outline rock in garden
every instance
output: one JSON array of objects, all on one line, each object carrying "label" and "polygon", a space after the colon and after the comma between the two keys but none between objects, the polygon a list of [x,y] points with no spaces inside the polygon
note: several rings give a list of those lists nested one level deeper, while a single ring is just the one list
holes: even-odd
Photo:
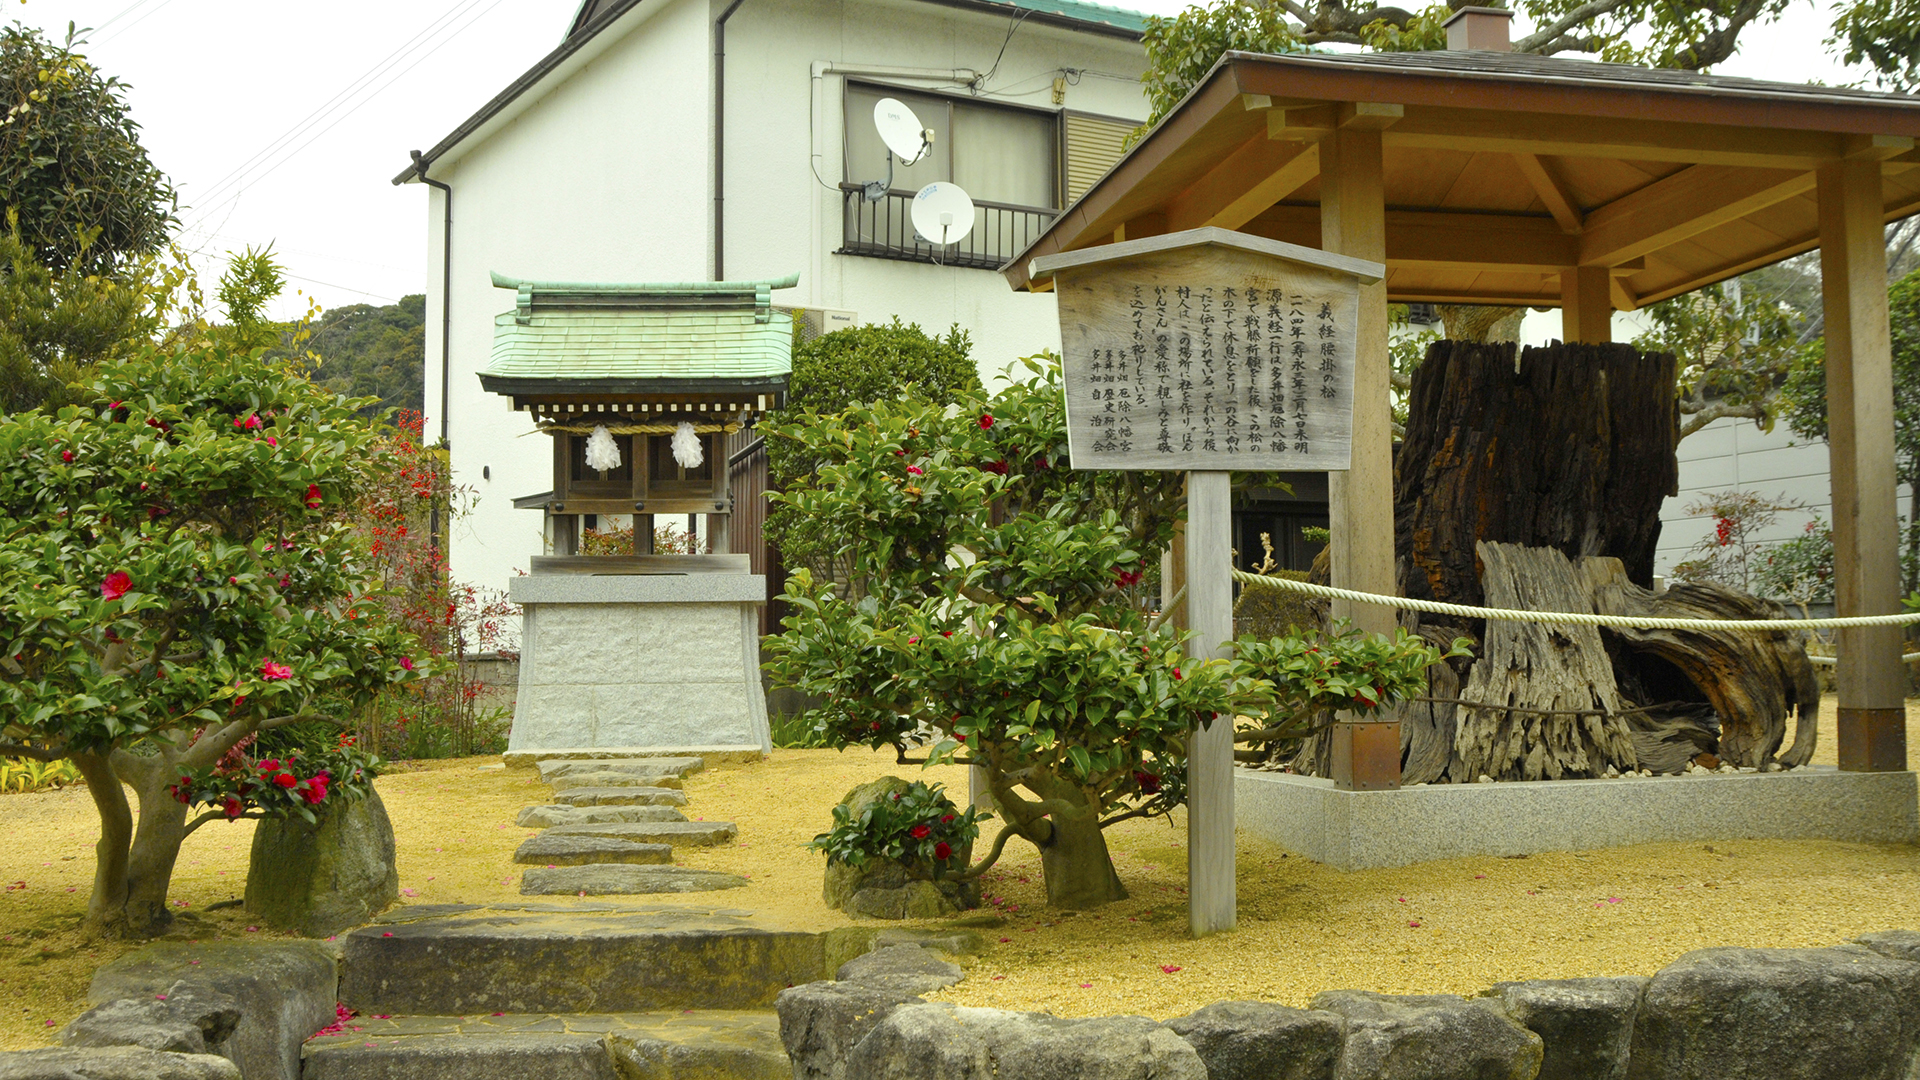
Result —
[{"label": "rock in garden", "polygon": [[1920,962],[1920,932],[1902,929],[1895,929],[1869,933],[1856,938],[1855,942],[1889,958]]},{"label": "rock in garden", "polygon": [[925,1004],[915,991],[884,979],[871,982],[813,982],[783,990],[775,1001],[782,1041],[791,1060],[793,1080],[848,1080],[846,1057],[871,1029],[902,1005]]},{"label": "rock in garden", "polygon": [[378,794],[370,791],[364,798],[323,803],[316,826],[296,818],[264,819],[257,824],[253,837],[245,896],[245,908],[268,925],[319,939],[365,923],[399,899],[399,885],[392,825]]},{"label": "rock in garden", "polygon": [[96,971],[89,989],[88,1002],[98,1005],[120,999],[151,999],[181,983],[236,1000],[242,1014],[223,1050],[250,1080],[299,1080],[302,1043],[311,1035],[334,1020],[338,977],[333,952],[322,941],[284,940],[248,941],[157,942],[119,957]]},{"label": "rock in garden", "polygon": [[916,993],[952,986],[964,979],[964,970],[957,965],[943,959],[932,951],[919,945],[895,945],[880,948],[842,964],[835,975],[840,981],[868,981],[878,978],[902,980],[916,986]]},{"label": "rock in garden", "polygon": [[606,1035],[606,1045],[620,1080],[794,1080],[795,1072],[789,1058],[776,1040],[770,1043],[758,1039],[717,1037],[679,1041],[641,1036],[633,1033],[613,1032]]},{"label": "rock in garden", "polygon": [[221,1054],[243,1015],[238,1002],[232,997],[206,987],[177,982],[161,993],[111,1000],[95,1006],[64,1027],[57,1038],[62,1046],[83,1047],[135,1046],[153,1050],[187,1054]]},{"label": "rock in garden", "polygon": [[726,822],[611,823],[558,826],[548,831],[550,835],[603,836],[623,838],[639,843],[662,843],[677,846],[713,846],[731,842],[737,834],[737,826]]},{"label": "rock in garden", "polygon": [[81,1048],[60,1047],[0,1053],[0,1080],[241,1080],[241,1070],[226,1057],[204,1054],[183,1054],[135,1047]]},{"label": "rock in garden", "polygon": [[1761,949],[1715,948],[1689,952],[1656,974],[1645,991],[1636,1023],[1629,1075],[1636,1080],[1906,1080],[1920,1037],[1920,965],[1890,958],[1859,945],[1820,949]]},{"label": "rock in garden", "polygon": [[656,786],[601,788],[575,788],[554,794],[555,802],[563,805],[580,807],[595,806],[648,805],[685,806],[687,801],[684,792],[668,785],[667,780],[677,787],[678,781],[670,778],[656,778],[652,783]]},{"label": "rock in garden", "polygon": [[550,782],[557,778],[583,774],[605,772],[626,775],[683,777],[704,770],[704,760],[698,757],[683,756],[679,757],[559,759],[542,760],[535,764],[542,780]]},{"label": "rock in garden", "polygon": [[1209,1080],[1332,1080],[1346,1039],[1346,1022],[1338,1013],[1305,1010],[1264,1002],[1217,1002],[1188,1015],[1166,1021],[1166,1026],[1190,1042],[1206,1065]]},{"label": "rock in garden", "polygon": [[564,1077],[568,1080],[617,1080],[618,1075],[602,1035],[535,1032],[494,1034],[469,1032],[458,1034],[427,1034],[396,1038],[333,1042],[315,1047],[308,1056],[302,1080],[544,1080]]},{"label": "rock in garden", "polygon": [[[907,864],[893,859],[871,858],[858,867],[829,858],[824,875],[823,900],[831,907],[857,916],[882,919],[939,918],[957,914],[978,905],[977,887],[971,882],[917,880]],[[840,802],[856,820],[870,803],[906,792],[912,785],[900,777],[886,776],[852,788]],[[970,860],[971,844],[956,852],[950,864],[964,868]]]},{"label": "rock in garden", "polygon": [[533,865],[569,866],[596,863],[643,864],[658,865],[672,863],[672,846],[662,843],[642,843],[615,836],[579,835],[556,834],[550,831],[525,840],[515,852],[514,863]]},{"label": "rock in garden", "polygon": [[669,806],[650,805],[577,807],[562,805],[539,805],[523,808],[515,820],[518,827],[543,829],[562,825],[680,821],[688,820],[681,812]]},{"label": "rock in garden", "polygon": [[1500,982],[1485,992],[1486,997],[1501,1004],[1508,1016],[1541,1038],[1544,1054],[1538,1080],[1624,1080],[1627,1074],[1635,1018],[1641,995],[1650,980],[1645,977],[1622,977]]},{"label": "rock in garden", "polygon": [[860,917],[895,920],[943,918],[965,909],[967,905],[962,898],[962,887],[954,882],[908,881],[893,888],[867,887],[854,892],[842,908],[848,913]]},{"label": "rock in garden", "polygon": [[1541,1039],[1485,1002],[1470,1002],[1456,995],[1388,995],[1362,991],[1326,991],[1312,999],[1311,1008],[1339,1013],[1347,1020],[1347,1037],[1336,1080],[1535,1080],[1543,1058]]},{"label": "rock in garden", "polygon": [[1000,1080],[1207,1080],[1207,1069],[1192,1046],[1165,1026],[1142,1017],[1059,1018],[1045,1015],[931,1003],[899,1007],[875,1026],[847,1055],[845,1076],[862,1080]]},{"label": "rock in garden", "polygon": [[531,868],[524,873],[520,890],[523,895],[577,895],[583,893],[589,896],[702,892],[744,887],[748,880],[736,875],[706,870],[670,866],[602,864]]}]

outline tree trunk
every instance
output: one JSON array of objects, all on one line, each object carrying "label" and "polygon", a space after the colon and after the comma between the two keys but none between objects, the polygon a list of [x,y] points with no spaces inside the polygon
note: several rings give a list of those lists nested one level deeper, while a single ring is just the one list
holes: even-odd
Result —
[{"label": "tree trunk", "polygon": [[[111,937],[142,937],[154,934],[173,922],[166,898],[184,834],[188,808],[166,790],[181,772],[176,753],[166,748],[152,757],[116,750],[107,755],[85,754],[74,755],[101,818],[101,836],[96,846],[96,874],[86,920],[88,932]],[[137,824],[126,797],[125,786],[133,787],[139,808]]]},{"label": "tree trunk", "polygon": [[1477,605],[1482,599],[1474,544],[1482,540],[1558,549],[1571,560],[1590,555],[1619,558],[1632,581],[1650,588],[1662,498],[1677,491],[1675,368],[1671,354],[1641,354],[1627,345],[1559,345],[1521,350],[1517,371],[1512,346],[1436,342],[1413,376],[1406,436],[1396,459],[1396,549],[1403,558],[1399,583],[1404,595]]},{"label": "tree trunk", "polygon": [[132,814],[123,788],[104,754],[78,753],[72,758],[86,783],[101,821],[101,835],[96,844],[96,870],[85,926],[89,934],[119,936],[125,933],[126,884],[129,847],[133,836]]},{"label": "tree trunk", "polygon": [[1084,813],[1070,815],[1055,813],[1050,819],[1052,827],[1048,840],[1040,846],[1043,873],[1049,906],[1069,910],[1090,910],[1111,902],[1127,899],[1128,894],[1114,869],[1098,818],[1097,808],[1086,805]]},{"label": "tree trunk", "polygon": [[[1485,775],[1495,780],[1595,778],[1636,769],[1635,746],[1607,650],[1596,627],[1491,620],[1486,623],[1483,647],[1460,697],[1495,708],[1464,707],[1454,744],[1455,760],[1450,769],[1454,782],[1472,782]],[[1488,606],[1505,609],[1584,613],[1593,609],[1585,581],[1568,558],[1555,549],[1482,542],[1476,550],[1485,570],[1482,585]]]}]

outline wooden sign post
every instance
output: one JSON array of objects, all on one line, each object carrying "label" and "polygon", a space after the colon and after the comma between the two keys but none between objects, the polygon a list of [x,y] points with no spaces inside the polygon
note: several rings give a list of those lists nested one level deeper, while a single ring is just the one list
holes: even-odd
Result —
[{"label": "wooden sign post", "polygon": [[[1204,228],[1043,257],[1032,262],[1032,277],[1054,276],[1059,307],[1071,466],[1076,469],[1187,471],[1186,602],[1195,658],[1227,659],[1232,634],[1230,473],[1237,471],[1343,471],[1349,464],[1359,287],[1382,279],[1381,265],[1218,228]],[[1225,716],[1195,733],[1188,747],[1189,893],[1190,928],[1195,937],[1233,928],[1236,922],[1232,722]]]}]

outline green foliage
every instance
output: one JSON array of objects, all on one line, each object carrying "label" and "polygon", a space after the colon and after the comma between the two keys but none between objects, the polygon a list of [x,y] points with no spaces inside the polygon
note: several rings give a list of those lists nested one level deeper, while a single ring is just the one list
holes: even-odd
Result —
[{"label": "green foliage", "polygon": [[1671,576],[1684,581],[1713,581],[1751,593],[1759,584],[1766,546],[1759,536],[1783,513],[1808,510],[1804,504],[1781,498],[1771,499],[1738,489],[1710,492],[1686,506],[1683,512],[1690,517],[1708,516],[1714,519],[1714,531],[1687,549],[1688,558],[1674,566]]},{"label": "green foliage", "polygon": [[[844,329],[803,342],[796,339],[793,349],[793,370],[787,406],[769,415],[769,426],[805,422],[809,414],[836,414],[856,405],[900,399],[946,405],[981,389],[968,334],[954,325],[944,338],[930,337],[916,324],[902,324],[896,316],[893,322]],[[819,561],[838,542],[810,519],[778,504],[770,512],[764,531],[769,541],[793,565]],[[767,444],[770,483],[774,490],[783,490],[818,469],[822,460],[791,440],[770,439]]]},{"label": "green foliage", "polygon": [[27,793],[69,785],[81,781],[79,771],[71,761],[62,760],[48,762],[31,759],[0,758],[0,793]]},{"label": "green foliage", "polygon": [[1793,304],[1778,288],[1767,289],[1765,279],[1755,275],[1730,283],[1718,283],[1648,307],[1651,328],[1632,342],[1642,352],[1672,352],[1679,361],[1677,388],[1683,438],[1723,415],[1751,418],[1764,430],[1772,429],[1775,416],[1773,403],[1778,387],[1804,351],[1800,334],[1811,313]]},{"label": "green foliage", "polygon": [[1912,0],[1855,0],[1850,4],[1837,6],[1829,47],[1839,45],[1842,59],[1849,65],[1865,63],[1874,69],[1882,86],[1909,93],[1920,83],[1920,4]]},{"label": "green foliage", "polygon": [[781,749],[820,749],[830,746],[830,738],[815,725],[816,713],[802,712],[798,713],[777,715],[770,717],[770,736],[773,747]]},{"label": "green foliage", "polygon": [[357,304],[328,309],[310,326],[311,334],[305,346],[308,355],[318,360],[310,375],[325,390],[347,397],[376,399],[365,411],[372,416],[393,409],[424,411],[425,296],[411,293],[395,304],[380,306]]},{"label": "green foliage", "polygon": [[1300,738],[1327,724],[1335,712],[1369,713],[1427,691],[1426,668],[1445,659],[1471,656],[1468,639],[1457,639],[1444,655],[1404,629],[1396,629],[1393,638],[1345,629],[1332,635],[1315,632],[1280,638],[1242,637],[1234,643],[1236,659],[1254,675],[1272,684],[1268,726],[1260,733],[1260,741]]},{"label": "green foliage", "polygon": [[57,273],[38,262],[31,247],[15,232],[0,234],[0,413],[12,413],[41,406],[55,409],[79,400],[82,386],[99,363],[121,357],[149,342],[161,329],[161,310],[153,303],[149,283],[142,278],[123,280],[87,274],[72,266]]},{"label": "green foliage", "polygon": [[75,48],[72,34],[62,46],[50,42],[37,30],[17,24],[0,30],[0,95],[7,112],[0,120],[0,206],[13,218],[35,260],[58,273],[74,267],[88,274],[114,274],[142,256],[159,252],[166,244],[177,198],[169,180],[152,164],[138,140],[139,129],[129,116],[123,83],[100,74]]},{"label": "green foliage", "polygon": [[1755,573],[1756,584],[1763,595],[1788,601],[1800,607],[1804,618],[1810,604],[1833,601],[1834,548],[1831,527],[1817,516],[1806,524],[1802,535],[1776,545],[1767,550]]},{"label": "green foliage", "polygon": [[1188,7],[1171,17],[1149,15],[1143,40],[1148,62],[1142,78],[1150,108],[1148,120],[1129,139],[1136,139],[1175,107],[1206,76],[1227,51],[1280,54],[1304,51],[1306,46],[1289,21],[1286,9],[1280,4],[1247,4],[1225,0]]},{"label": "green foliage", "polygon": [[904,791],[870,801],[856,816],[846,803],[834,806],[832,830],[816,836],[808,847],[824,852],[829,859],[857,868],[876,858],[901,862],[924,879],[932,880],[951,870],[965,868],[954,865],[960,854],[980,835],[979,822],[991,818],[970,805],[964,810],[957,808],[940,786],[915,781]]}]

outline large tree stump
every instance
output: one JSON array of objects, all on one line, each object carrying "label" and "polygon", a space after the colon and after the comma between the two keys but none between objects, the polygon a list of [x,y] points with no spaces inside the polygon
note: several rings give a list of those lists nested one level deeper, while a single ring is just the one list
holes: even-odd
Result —
[{"label": "large tree stump", "polygon": [[[1454,742],[1456,761],[1449,770],[1455,782],[1471,782],[1482,776],[1503,780],[1595,778],[1637,768],[1632,730],[1621,712],[1629,706],[1620,695],[1610,659],[1596,627],[1489,620],[1480,653],[1460,697],[1475,705],[1464,706]],[[1512,610],[1589,613],[1593,605],[1586,581],[1559,549],[1483,542],[1476,549],[1485,569],[1481,582],[1487,606]]]},{"label": "large tree stump", "polygon": [[1643,354],[1623,344],[1580,344],[1521,349],[1517,364],[1512,343],[1489,344],[1437,341],[1413,376],[1406,434],[1396,460],[1396,548],[1403,561],[1399,583],[1404,595],[1467,604],[1482,603],[1475,544],[1481,540],[1557,549],[1571,559],[1592,555],[1620,559],[1631,581],[1650,587],[1662,499],[1677,490],[1675,368],[1671,354]]}]

